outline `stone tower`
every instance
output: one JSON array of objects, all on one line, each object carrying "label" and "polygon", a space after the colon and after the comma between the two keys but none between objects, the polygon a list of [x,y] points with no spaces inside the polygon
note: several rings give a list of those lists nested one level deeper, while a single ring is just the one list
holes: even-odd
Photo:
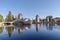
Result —
[{"label": "stone tower", "polygon": [[22,13],[19,13],[18,15],[18,19],[22,20],[23,18],[23,17]]},{"label": "stone tower", "polygon": [[36,23],[40,23],[40,18],[37,14],[36,17]]}]

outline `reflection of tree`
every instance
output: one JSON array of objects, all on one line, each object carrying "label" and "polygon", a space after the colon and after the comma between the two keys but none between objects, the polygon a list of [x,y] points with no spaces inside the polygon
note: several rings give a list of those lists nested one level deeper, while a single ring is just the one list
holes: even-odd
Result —
[{"label": "reflection of tree", "polygon": [[14,27],[6,27],[6,29],[9,35],[9,37],[11,37],[13,30],[14,32]]},{"label": "reflection of tree", "polygon": [[46,26],[48,30],[52,30],[53,28],[53,24],[52,23],[48,23],[47,25],[46,23]]},{"label": "reflection of tree", "polygon": [[1,34],[3,32],[3,28],[5,27],[0,27],[0,32]]},{"label": "reflection of tree", "polygon": [[36,24],[36,31],[38,32],[40,28],[40,24]]}]

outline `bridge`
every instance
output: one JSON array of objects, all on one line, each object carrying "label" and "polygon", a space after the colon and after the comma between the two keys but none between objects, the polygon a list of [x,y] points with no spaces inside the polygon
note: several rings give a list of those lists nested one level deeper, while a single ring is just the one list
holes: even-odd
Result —
[{"label": "bridge", "polygon": [[14,23],[12,22],[0,22],[0,26],[2,24],[9,24],[7,25],[12,24]]},{"label": "bridge", "polygon": [[18,20],[14,20],[11,22],[0,22],[0,26],[2,24],[12,24],[16,21]]},{"label": "bridge", "polygon": [[24,20],[14,20],[10,22],[0,22],[0,24],[8,24],[6,25],[15,24],[21,23],[24,24],[31,24]]}]

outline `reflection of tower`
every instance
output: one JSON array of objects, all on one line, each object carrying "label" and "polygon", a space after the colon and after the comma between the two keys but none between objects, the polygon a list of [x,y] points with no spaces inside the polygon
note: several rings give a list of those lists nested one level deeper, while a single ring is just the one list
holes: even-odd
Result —
[{"label": "reflection of tower", "polygon": [[36,17],[36,23],[40,23],[40,18],[37,14]]},{"label": "reflection of tower", "polygon": [[23,17],[22,13],[19,13],[18,18],[18,19],[22,20],[20,19],[23,19]]},{"label": "reflection of tower", "polygon": [[19,28],[21,29],[18,29],[18,33],[21,34],[23,33],[23,29]]},{"label": "reflection of tower", "polygon": [[40,28],[40,24],[36,24],[36,31],[38,32]]}]

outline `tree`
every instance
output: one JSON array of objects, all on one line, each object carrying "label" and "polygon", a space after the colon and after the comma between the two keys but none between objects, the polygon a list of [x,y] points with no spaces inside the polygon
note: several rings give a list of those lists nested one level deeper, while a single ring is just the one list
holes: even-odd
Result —
[{"label": "tree", "polygon": [[46,16],[49,17],[51,20],[52,16],[51,16]]},{"label": "tree", "polygon": [[54,17],[50,16],[47,16],[46,18],[50,21],[48,22],[52,22],[52,18]]},{"label": "tree", "polygon": [[13,16],[11,11],[9,11],[9,13],[6,17],[5,21],[9,21],[7,22],[12,21],[14,20],[14,16]]},{"label": "tree", "polygon": [[0,22],[3,22],[3,17],[0,13]]}]

